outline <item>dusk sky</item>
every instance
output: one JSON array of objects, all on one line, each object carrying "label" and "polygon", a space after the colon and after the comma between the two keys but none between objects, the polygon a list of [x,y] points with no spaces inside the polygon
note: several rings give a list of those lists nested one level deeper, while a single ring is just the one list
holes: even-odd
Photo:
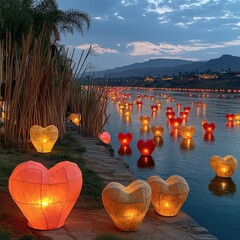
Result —
[{"label": "dusk sky", "polygon": [[113,68],[131,64],[137,62],[143,62],[153,58],[164,58],[194,60],[207,60],[219,57],[224,54],[230,54],[236,56],[240,56],[240,0],[57,0],[60,9],[70,9],[75,8],[88,13],[91,18],[91,27],[88,32],[84,26],[84,36],[77,32],[73,35],[62,36],[60,43],[72,48],[76,48],[75,58],[78,57],[83,49],[87,49],[89,45],[93,45],[94,53],[89,59],[95,71]]}]

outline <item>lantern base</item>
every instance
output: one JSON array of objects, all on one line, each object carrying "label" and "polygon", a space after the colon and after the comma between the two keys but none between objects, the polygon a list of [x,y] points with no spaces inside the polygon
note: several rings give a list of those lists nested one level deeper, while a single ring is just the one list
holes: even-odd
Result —
[{"label": "lantern base", "polygon": [[64,226],[64,224],[60,226],[53,228],[44,228],[38,227],[40,228],[36,227],[34,227],[29,223],[31,222],[27,222],[27,226],[33,229],[38,230],[46,231],[51,230],[59,229]]}]

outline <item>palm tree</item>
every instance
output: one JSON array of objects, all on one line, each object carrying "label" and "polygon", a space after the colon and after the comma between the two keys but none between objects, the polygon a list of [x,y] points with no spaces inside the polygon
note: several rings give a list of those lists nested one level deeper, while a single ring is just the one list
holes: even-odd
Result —
[{"label": "palm tree", "polygon": [[35,36],[39,35],[43,27],[45,27],[46,36],[52,44],[60,40],[60,34],[74,33],[74,31],[80,32],[83,36],[83,28],[85,23],[88,31],[91,22],[88,14],[82,11],[75,9],[70,9],[65,11],[59,9],[56,0],[36,0],[38,1],[30,0],[0,0],[0,40],[4,39],[7,31],[11,32],[12,38],[16,43],[21,44],[22,34],[26,35],[29,30],[31,25],[33,25],[33,29]]}]

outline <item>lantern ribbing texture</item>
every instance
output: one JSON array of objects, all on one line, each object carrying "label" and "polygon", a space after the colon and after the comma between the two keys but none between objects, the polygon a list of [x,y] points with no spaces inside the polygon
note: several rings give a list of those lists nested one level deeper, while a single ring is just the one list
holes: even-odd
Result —
[{"label": "lantern ribbing texture", "polygon": [[151,199],[151,189],[149,185],[144,181],[140,180],[136,180],[126,187],[121,184],[116,182],[112,182],[107,185],[103,190],[102,195],[103,204],[106,210],[110,216],[115,225],[119,230],[126,231],[134,231],[138,229],[140,225],[144,218],[149,206]]},{"label": "lantern ribbing texture", "polygon": [[65,221],[76,201],[81,191],[82,185],[82,173],[78,166],[74,163],[68,161],[60,162],[50,169],[46,169],[42,164],[32,161],[28,161],[18,165],[12,173],[9,179],[9,190],[12,197],[28,221],[28,226],[35,229],[46,230],[56,229],[62,227]]},{"label": "lantern ribbing texture", "polygon": [[53,125],[51,125],[45,128],[40,127],[42,126],[37,125],[33,125],[30,129],[30,138],[32,143],[37,151],[37,152],[42,153],[48,153],[52,151],[52,149],[58,138],[59,133],[57,127]]},{"label": "lantern ribbing texture", "polygon": [[163,216],[175,216],[178,212],[185,201],[189,192],[189,188],[188,184],[184,178],[180,176],[176,175],[172,175],[174,176],[171,176],[165,181],[161,178],[157,176],[152,176],[147,179],[147,181],[150,186],[152,190],[152,197],[151,202],[153,205],[157,213]]}]

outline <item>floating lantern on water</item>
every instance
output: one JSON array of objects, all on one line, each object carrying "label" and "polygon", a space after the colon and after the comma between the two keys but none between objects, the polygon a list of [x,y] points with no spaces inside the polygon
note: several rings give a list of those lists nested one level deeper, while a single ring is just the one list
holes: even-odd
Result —
[{"label": "floating lantern on water", "polygon": [[140,121],[143,127],[144,126],[148,126],[150,121],[150,117],[148,116],[140,116]]},{"label": "floating lantern on water", "polygon": [[106,132],[98,133],[98,137],[102,142],[106,144],[110,144],[111,138],[110,134],[109,133],[105,131]]},{"label": "floating lantern on water", "polygon": [[146,141],[145,141],[141,139],[139,141],[138,139],[137,146],[137,147],[142,156],[150,156],[154,150],[156,146],[156,144],[154,140],[150,139]]},{"label": "floating lantern on water", "polygon": [[185,120],[186,119],[188,118],[188,112],[180,112],[180,117]]},{"label": "floating lantern on water", "polygon": [[163,216],[173,216],[177,215],[178,212],[185,201],[188,195],[189,191],[189,187],[187,182],[183,177],[176,175],[172,175],[174,176],[171,176],[165,181],[161,178],[157,176],[152,176],[147,179],[147,181],[150,186],[152,190],[152,195],[151,202],[153,205],[157,213]]},{"label": "floating lantern on water", "polygon": [[217,156],[215,155],[210,158],[210,164],[213,170],[218,177],[223,177],[228,178],[232,176],[234,172],[237,168],[238,164],[238,160],[234,157],[230,155],[228,155],[222,158],[223,157]]},{"label": "floating lantern on water", "polygon": [[138,101],[137,104],[138,108],[141,108],[143,104],[141,101]]},{"label": "floating lantern on water", "polygon": [[234,116],[235,124],[239,125],[240,123],[240,114],[239,113],[235,113]]},{"label": "floating lantern on water", "polygon": [[173,108],[171,107],[167,107],[167,112],[173,112]]},{"label": "floating lantern on water", "polygon": [[37,151],[37,152],[42,153],[48,153],[52,151],[52,149],[58,138],[58,130],[56,126],[52,125],[49,126],[45,128],[40,127],[42,126],[37,125],[33,125],[30,129],[30,138],[32,143]]},{"label": "floating lantern on water", "polygon": [[151,129],[154,136],[155,137],[162,137],[163,131],[164,133],[164,128],[161,126],[152,126]]},{"label": "floating lantern on water", "polygon": [[166,116],[169,121],[172,117],[173,119],[175,115],[175,112],[166,112]]},{"label": "floating lantern on water", "polygon": [[161,102],[158,100],[156,100],[156,105],[157,103],[158,108],[161,108]]},{"label": "floating lantern on water", "polygon": [[193,136],[195,132],[195,127],[191,126],[181,126],[179,130],[181,135],[183,138],[184,139],[191,139]]},{"label": "floating lantern on water", "polygon": [[64,225],[65,221],[76,201],[81,191],[82,183],[82,173],[78,166],[74,163],[66,161],[57,164],[49,170],[45,168],[42,164],[33,161],[29,161],[19,164],[13,171],[9,179],[9,190],[12,197],[28,221],[28,226],[35,229],[42,230],[48,230],[60,228]]},{"label": "floating lantern on water", "polygon": [[190,113],[191,108],[189,107],[185,107],[184,106],[183,111],[186,112]]},{"label": "floating lantern on water", "polygon": [[79,126],[80,124],[81,118],[81,114],[73,113],[71,113],[69,117],[69,118],[75,125]]},{"label": "floating lantern on water", "polygon": [[226,117],[227,121],[234,121],[234,114],[226,114]]},{"label": "floating lantern on water", "polygon": [[237,188],[235,184],[231,178],[224,178],[216,176],[211,180],[211,182],[209,184],[208,189],[212,192],[217,196],[230,196],[234,194],[237,190]]},{"label": "floating lantern on water", "polygon": [[125,134],[122,132],[121,131],[118,135],[118,139],[121,145],[124,146],[130,145],[131,142],[133,137],[132,135],[133,134],[129,132]]},{"label": "floating lantern on water", "polygon": [[120,110],[124,110],[125,106],[123,103],[119,103],[119,105],[118,105]]},{"label": "floating lantern on water", "polygon": [[180,118],[170,118],[169,121],[172,128],[177,129],[179,128],[182,123],[182,119]]},{"label": "floating lantern on water", "polygon": [[182,104],[181,103],[177,103],[177,107],[179,111],[182,106]]},{"label": "floating lantern on water", "polygon": [[119,183],[115,182],[110,183],[103,189],[102,194],[102,199],[104,207],[107,212],[111,218],[117,228],[122,231],[133,231],[137,230],[140,226],[141,222],[142,222],[149,207],[151,199],[151,189],[149,185],[144,181],[140,180],[136,180],[126,187]]},{"label": "floating lantern on water", "polygon": [[125,118],[129,118],[131,115],[131,110],[124,109],[123,111],[123,115]]},{"label": "floating lantern on water", "polygon": [[202,102],[202,107],[205,109],[207,106],[207,104],[203,103]]},{"label": "floating lantern on water", "polygon": [[213,132],[215,129],[215,124],[213,123],[209,123],[205,122],[204,124],[203,122],[203,127],[206,133],[213,133]]},{"label": "floating lantern on water", "polygon": [[155,163],[151,155],[149,156],[140,156],[140,157],[137,162],[137,166],[140,168],[153,168],[155,165]]},{"label": "floating lantern on water", "polygon": [[157,112],[158,108],[158,106],[157,105],[153,105],[151,106],[152,112]]},{"label": "floating lantern on water", "polygon": [[132,150],[130,146],[128,145],[121,145],[118,150],[118,154],[121,155],[131,155],[132,154]]}]

